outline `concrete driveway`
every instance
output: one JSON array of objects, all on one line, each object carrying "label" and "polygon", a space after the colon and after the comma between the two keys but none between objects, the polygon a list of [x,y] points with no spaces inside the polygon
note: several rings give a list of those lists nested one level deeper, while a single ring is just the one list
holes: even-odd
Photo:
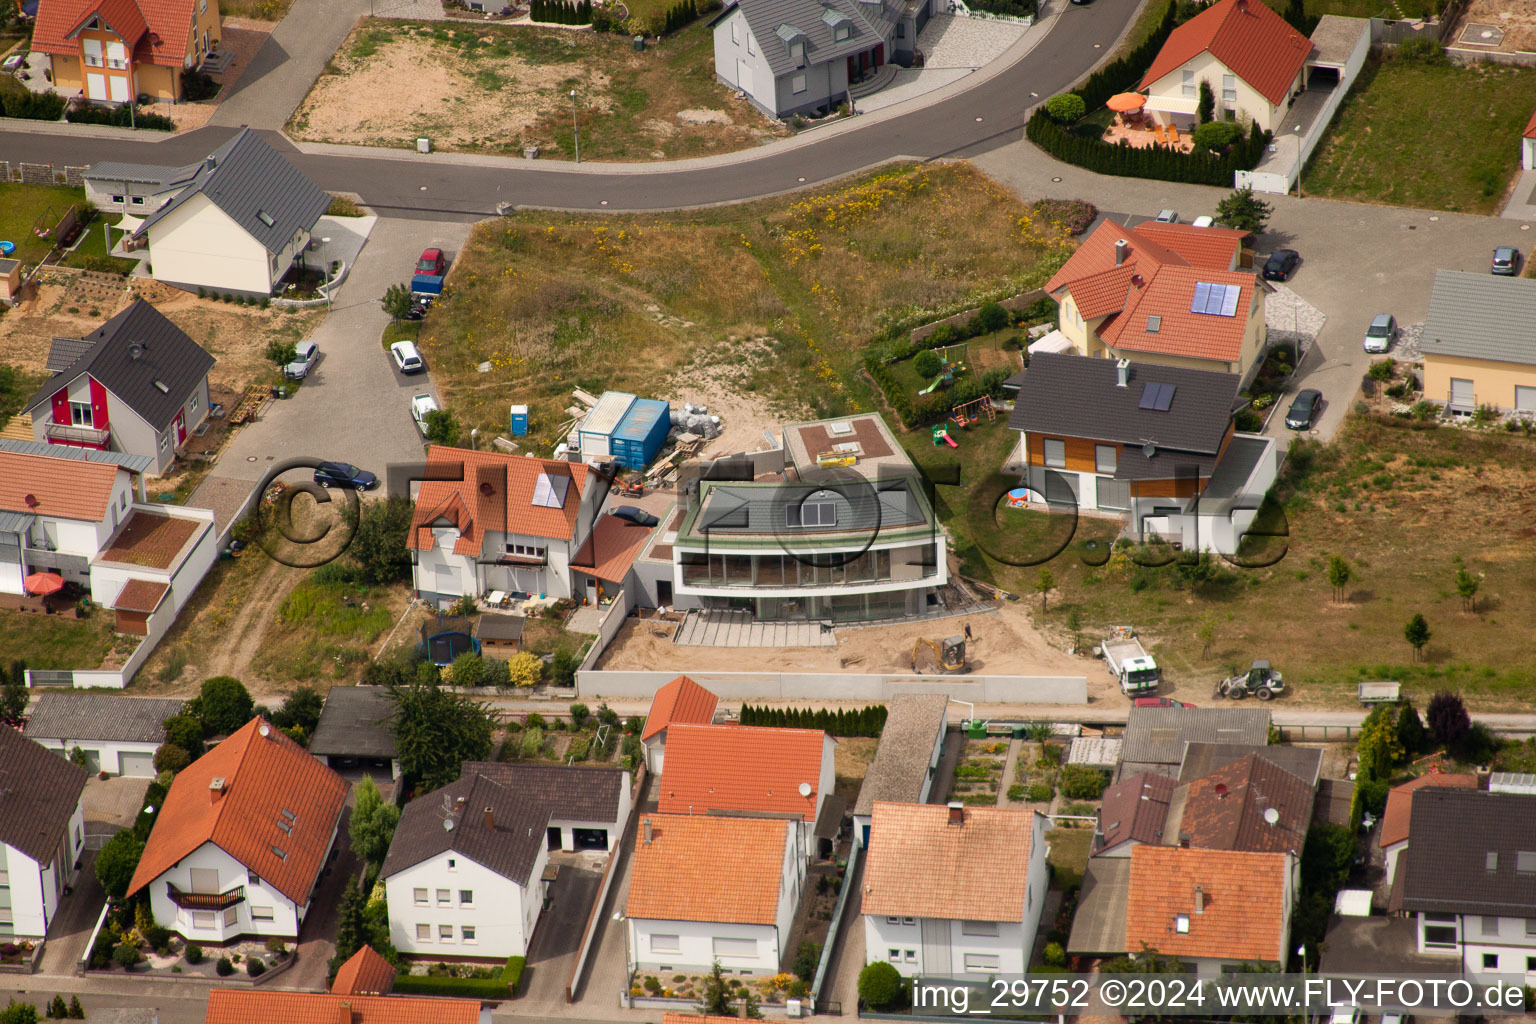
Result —
[{"label": "concrete driveway", "polygon": [[388,285],[409,281],[420,251],[431,244],[446,248],[452,258],[461,249],[470,227],[469,222],[381,219],[374,227],[332,309],[309,337],[320,348],[321,358],[293,398],[268,403],[260,419],[238,430],[189,504],[199,506],[201,497],[232,489],[250,490],[276,462],[299,456],[350,462],[385,477],[387,465],[420,460],[423,442],[409,414],[409,395],[427,390],[436,394],[428,375],[400,378],[379,339],[389,320],[379,302]]}]

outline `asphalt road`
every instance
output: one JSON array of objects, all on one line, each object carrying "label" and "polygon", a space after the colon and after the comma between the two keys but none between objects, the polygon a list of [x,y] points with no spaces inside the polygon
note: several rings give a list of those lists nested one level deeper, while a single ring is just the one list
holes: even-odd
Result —
[{"label": "asphalt road", "polygon": [[[728,161],[684,164],[586,165],[512,161],[485,166],[402,153],[382,156],[302,154],[275,131],[266,137],[323,188],[357,193],[382,216],[411,212],[489,215],[500,201],[525,206],[594,210],[661,210],[733,202],[788,191],[845,175],[893,159],[974,155],[1019,139],[1030,107],[1071,84],[1109,53],[1137,10],[1139,0],[1100,0],[1080,7],[1054,0],[1045,37],[1022,59],[955,96],[906,114],[887,116],[884,111],[858,118],[847,130],[835,125],[800,145],[767,147],[761,154],[737,154]],[[84,166],[103,159],[171,165],[199,160],[237,129],[233,127],[212,127],[157,142],[45,132],[0,132],[0,153],[8,160]]]}]

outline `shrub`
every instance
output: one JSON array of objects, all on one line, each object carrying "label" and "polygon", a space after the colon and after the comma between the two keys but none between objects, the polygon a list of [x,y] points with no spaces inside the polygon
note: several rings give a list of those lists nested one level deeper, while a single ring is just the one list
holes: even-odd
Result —
[{"label": "shrub", "polygon": [[1445,47],[1438,41],[1426,38],[1414,38],[1397,45],[1393,55],[1402,60],[1428,64],[1440,64],[1446,62]]},{"label": "shrub", "polygon": [[191,69],[184,69],[181,74],[181,82],[184,100],[188,102],[196,102],[211,98],[218,93],[219,87],[208,74]]},{"label": "shrub", "polygon": [[507,661],[510,681],[515,687],[530,688],[538,683],[541,677],[543,664],[539,656],[530,651],[521,651]]},{"label": "shrub", "polygon": [[158,924],[152,924],[142,930],[143,937],[147,945],[157,950],[168,947],[172,937],[169,929]]},{"label": "shrub", "polygon": [[77,995],[72,995],[68,1008],[68,1017],[71,1019],[84,1019],[85,1013]]},{"label": "shrub", "polygon": [[1061,124],[1071,124],[1083,118],[1087,111],[1087,106],[1082,97],[1073,93],[1067,93],[1054,96],[1047,100],[1045,107],[1047,113],[1052,119]]},{"label": "shrub", "polygon": [[255,978],[265,973],[266,965],[262,959],[253,956],[248,959],[246,966],[248,976]]},{"label": "shrub", "polygon": [[1071,799],[1096,799],[1100,797],[1107,785],[1108,780],[1106,775],[1098,770],[1084,765],[1067,765],[1061,772],[1059,782],[1063,795]]},{"label": "shrub", "polygon": [[234,966],[229,957],[221,957],[216,964],[216,973],[221,977],[227,977],[234,973]]},{"label": "shrub", "polygon": [[544,738],[544,733],[542,729],[535,727],[529,727],[525,731],[520,744],[519,752],[521,757],[526,758],[537,757],[542,749]]},{"label": "shrub", "polygon": [[569,705],[569,710],[573,728],[582,729],[590,716],[590,711],[589,706],[583,703],[577,702]]},{"label": "shrub", "polygon": [[266,950],[271,954],[278,957],[286,956],[287,950],[286,945],[280,937],[273,936],[267,939],[265,945]]},{"label": "shrub", "polygon": [[16,93],[0,92],[0,115],[15,118],[34,120],[57,121],[63,116],[67,101],[56,92],[49,91],[41,94],[28,92]]},{"label": "shrub", "polygon": [[1007,792],[1007,798],[1012,801],[1024,801],[1027,797],[1027,787],[1022,784],[1009,785]]},{"label": "shrub", "polygon": [[204,958],[204,953],[203,949],[200,945],[193,943],[189,943],[186,947],[183,954],[186,961],[190,964],[196,965],[201,963]]},{"label": "shrub", "polygon": [[134,104],[126,102],[110,107],[99,106],[82,99],[69,106],[65,113],[65,119],[72,123],[108,125],[116,127],[174,131],[176,125],[170,118],[140,109]]},{"label": "shrub", "polygon": [[1442,690],[1433,695],[1426,709],[1425,719],[1431,736],[1436,743],[1448,747],[1452,747],[1462,742],[1471,730],[1470,717],[1459,694]]},{"label": "shrub", "polygon": [[[1086,231],[1098,217],[1098,209],[1094,204],[1081,200],[1042,199],[1033,205],[1033,212],[1037,218],[1061,224],[1071,235],[1079,235]],[[1026,322],[1041,319],[1056,320],[1056,302],[1048,298],[1042,298],[1025,309],[1018,319]]]},{"label": "shrub", "polygon": [[1054,794],[1054,788],[1051,784],[1044,782],[1038,782],[1028,786],[1025,792],[1024,799],[1030,802],[1045,802],[1050,800]]},{"label": "shrub", "polygon": [[526,957],[515,955],[508,958],[501,972],[502,981],[508,986],[509,993],[516,995],[519,985],[526,966]]},{"label": "shrub", "polygon": [[913,369],[920,377],[930,380],[938,375],[943,369],[943,361],[939,355],[931,350],[926,349],[917,353],[913,360]]},{"label": "shrub", "polygon": [[812,941],[807,940],[801,942],[797,950],[792,966],[792,972],[801,979],[808,983],[814,980],[814,976],[819,963],[821,952],[821,945]]},{"label": "shrub", "polygon": [[112,958],[114,962],[128,970],[140,962],[142,957],[137,946],[125,938],[113,951]]},{"label": "shrub", "polygon": [[1048,942],[1042,952],[1044,963],[1053,966],[1063,966],[1066,962],[1066,954],[1063,946],[1058,942]]},{"label": "shrub", "polygon": [[457,687],[480,687],[484,684],[487,673],[487,665],[481,655],[470,650],[458,655],[452,663],[450,676],[452,684]]},{"label": "shrub", "polygon": [[1258,413],[1251,409],[1243,409],[1234,415],[1234,426],[1237,431],[1251,433],[1261,430],[1263,426],[1263,419]]},{"label": "shrub", "polygon": [[174,744],[166,743],[157,748],[153,758],[153,765],[157,772],[169,771],[173,774],[178,773],[191,763],[191,756],[186,750]]},{"label": "shrub", "polygon": [[857,990],[861,999],[873,1009],[882,1010],[894,1008],[902,1001],[903,985],[901,975],[894,966],[883,960],[865,965],[858,974]]},{"label": "shrub", "polygon": [[580,661],[575,654],[562,648],[555,653],[548,667],[548,680],[550,685],[563,688],[574,688],[576,684],[576,674]]},{"label": "shrub", "polygon": [[1375,381],[1382,382],[1392,379],[1394,372],[1394,362],[1390,359],[1383,359],[1372,362],[1368,371],[1370,377]]},{"label": "shrub", "polygon": [[1192,134],[1193,145],[1198,148],[1214,152],[1220,152],[1243,137],[1243,128],[1237,122],[1221,121],[1211,121],[1199,125]]}]

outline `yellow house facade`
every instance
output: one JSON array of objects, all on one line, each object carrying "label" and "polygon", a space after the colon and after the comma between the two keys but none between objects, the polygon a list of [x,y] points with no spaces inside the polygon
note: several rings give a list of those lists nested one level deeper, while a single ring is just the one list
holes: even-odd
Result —
[{"label": "yellow house facade", "polygon": [[182,97],[181,72],[195,68],[218,47],[222,33],[218,0],[179,0],[166,4],[104,3],[93,0],[41,0],[32,48],[48,54],[54,88],[64,95],[79,95],[93,101],[120,103],[141,96],[178,103]]},{"label": "yellow house facade", "polygon": [[1420,338],[1425,399],[1443,405],[1452,415],[1467,415],[1482,407],[1536,417],[1536,280],[1440,269],[1435,276],[1428,316]]},{"label": "yellow house facade", "polygon": [[1183,128],[1193,126],[1198,106],[1201,81],[1209,84],[1216,102],[1215,119],[1253,120],[1261,130],[1280,132],[1293,98],[1303,89],[1305,70],[1298,71],[1286,88],[1283,102],[1278,105],[1262,94],[1240,75],[1208,51],[1203,51],[1178,68],[1151,83],[1147,89],[1148,99],[1145,109],[1163,124],[1174,123]]}]

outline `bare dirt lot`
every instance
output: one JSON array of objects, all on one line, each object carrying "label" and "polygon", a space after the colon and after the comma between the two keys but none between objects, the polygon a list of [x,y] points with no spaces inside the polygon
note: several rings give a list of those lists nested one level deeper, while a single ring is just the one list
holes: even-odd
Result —
[{"label": "bare dirt lot", "polygon": [[[1472,0],[1447,44],[1478,49],[1496,50],[1501,52],[1536,51],[1536,7],[1527,0]],[[1481,33],[1493,29],[1493,35],[1486,38]],[[1468,33],[1468,29],[1473,26],[1485,26]],[[1495,38],[1500,31],[1504,34],[1501,40]]]}]

